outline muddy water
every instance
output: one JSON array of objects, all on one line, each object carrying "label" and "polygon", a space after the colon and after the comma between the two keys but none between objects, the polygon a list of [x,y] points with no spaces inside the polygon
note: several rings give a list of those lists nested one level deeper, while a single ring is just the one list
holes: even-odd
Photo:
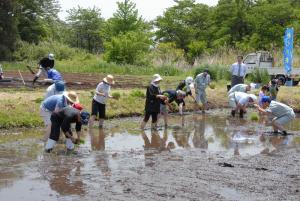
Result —
[{"label": "muddy water", "polygon": [[[261,191],[261,187],[255,187],[261,178],[264,183],[263,186],[273,186],[274,190],[268,188],[268,198],[275,201],[279,195],[290,200],[299,197],[300,183],[299,167],[300,161],[297,154],[288,158],[284,157],[284,165],[290,165],[289,167],[279,166],[281,153],[292,150],[298,153],[300,148],[300,118],[288,126],[294,135],[282,136],[270,136],[265,131],[271,131],[270,127],[263,126],[263,122],[252,122],[248,120],[233,119],[226,116],[226,111],[213,111],[206,115],[196,114],[184,115],[183,117],[171,115],[168,128],[161,127],[156,131],[149,129],[142,131],[138,129],[140,118],[132,118],[107,121],[105,129],[94,129],[90,131],[85,128],[84,135],[85,143],[76,148],[78,153],[69,155],[65,153],[65,146],[62,138],[52,154],[43,153],[43,143],[39,140],[42,136],[42,130],[23,130],[11,133],[4,131],[0,137],[0,200],[128,200],[211,200],[249,200],[249,196],[254,196],[252,200],[259,200],[265,198],[266,191]],[[278,171],[289,169],[286,174],[294,176],[292,181],[284,180],[286,187],[290,181],[295,191],[290,192],[290,188],[285,192],[279,191],[276,187],[282,180],[282,173],[274,172],[268,176],[257,177],[257,173],[251,172],[252,165],[255,170],[268,170],[272,167]],[[217,164],[228,164],[240,169],[239,171],[231,172]],[[245,183],[245,174],[253,175],[254,180],[248,179]],[[242,186],[246,183],[245,190]],[[248,191],[250,186],[252,193]],[[275,161],[278,157],[279,163]]]}]

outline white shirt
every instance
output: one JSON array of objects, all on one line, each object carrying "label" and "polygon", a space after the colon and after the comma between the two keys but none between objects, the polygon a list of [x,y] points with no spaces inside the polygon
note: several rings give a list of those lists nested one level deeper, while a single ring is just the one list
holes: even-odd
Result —
[{"label": "white shirt", "polygon": [[61,94],[65,91],[57,91],[55,87],[55,84],[53,84],[49,86],[46,91],[45,98],[45,99],[51,96],[59,94]]},{"label": "white shirt", "polygon": [[111,86],[104,82],[102,82],[98,84],[96,90],[96,92],[104,93],[106,95],[104,96],[103,96],[95,94],[93,98],[96,101],[102,104],[106,104],[106,100],[107,101]]},{"label": "white shirt", "polygon": [[239,72],[238,73],[239,69],[239,65],[236,61],[236,63],[232,64],[230,71],[232,75],[243,77],[246,75],[246,65],[243,63],[240,64],[240,74],[238,74]]},{"label": "white shirt", "polygon": [[235,99],[237,103],[237,104],[246,105],[249,103],[249,96],[250,98],[249,94],[242,92],[235,92]]},{"label": "white shirt", "polygon": [[244,84],[238,84],[233,87],[228,91],[228,95],[234,92],[246,92],[246,89],[248,85]]}]

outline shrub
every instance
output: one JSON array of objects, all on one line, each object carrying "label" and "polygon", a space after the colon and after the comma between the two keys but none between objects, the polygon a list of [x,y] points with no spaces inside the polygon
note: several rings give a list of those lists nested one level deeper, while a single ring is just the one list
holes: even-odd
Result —
[{"label": "shrub", "polygon": [[194,76],[196,77],[199,73],[202,73],[205,69],[208,70],[212,80],[217,80],[215,81],[222,80],[230,80],[231,78],[230,72],[228,70],[225,66],[214,65],[202,65],[198,67],[195,70]]},{"label": "shrub", "polygon": [[252,82],[256,83],[267,84],[269,83],[270,79],[270,77],[266,69],[259,69],[257,68],[255,69],[249,74],[247,78]]}]

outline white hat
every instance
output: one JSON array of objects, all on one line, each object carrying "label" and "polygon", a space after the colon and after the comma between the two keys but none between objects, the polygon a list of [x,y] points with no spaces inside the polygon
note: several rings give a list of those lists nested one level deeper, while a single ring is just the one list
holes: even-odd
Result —
[{"label": "white hat", "polygon": [[48,59],[50,60],[54,60],[54,54],[50,53],[48,55]]},{"label": "white hat", "polygon": [[154,73],[152,82],[155,82],[163,80],[162,79],[160,75],[159,74],[155,74]]},{"label": "white hat", "polygon": [[70,92],[64,92],[63,95],[72,103],[79,103],[79,100],[77,95],[76,92],[72,91],[68,91]]},{"label": "white hat", "polygon": [[257,101],[257,97],[253,94],[249,94],[249,96],[253,101],[253,102]]},{"label": "white hat", "polygon": [[193,83],[193,78],[190,76],[186,78],[185,81],[187,85],[189,85]]}]

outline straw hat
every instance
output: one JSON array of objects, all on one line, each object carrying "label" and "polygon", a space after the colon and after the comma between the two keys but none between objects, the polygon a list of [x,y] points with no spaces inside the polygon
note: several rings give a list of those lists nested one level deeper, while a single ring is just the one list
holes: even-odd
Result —
[{"label": "straw hat", "polygon": [[153,76],[153,80],[151,81],[156,82],[163,80],[162,79],[162,77],[158,74],[154,74]]},{"label": "straw hat", "polygon": [[79,103],[79,100],[77,95],[76,92],[72,91],[68,91],[70,92],[64,92],[63,94],[68,100],[69,101],[72,103]]},{"label": "straw hat", "polygon": [[107,75],[104,79],[103,77],[103,81],[111,85],[115,84],[114,78],[113,75]]}]

